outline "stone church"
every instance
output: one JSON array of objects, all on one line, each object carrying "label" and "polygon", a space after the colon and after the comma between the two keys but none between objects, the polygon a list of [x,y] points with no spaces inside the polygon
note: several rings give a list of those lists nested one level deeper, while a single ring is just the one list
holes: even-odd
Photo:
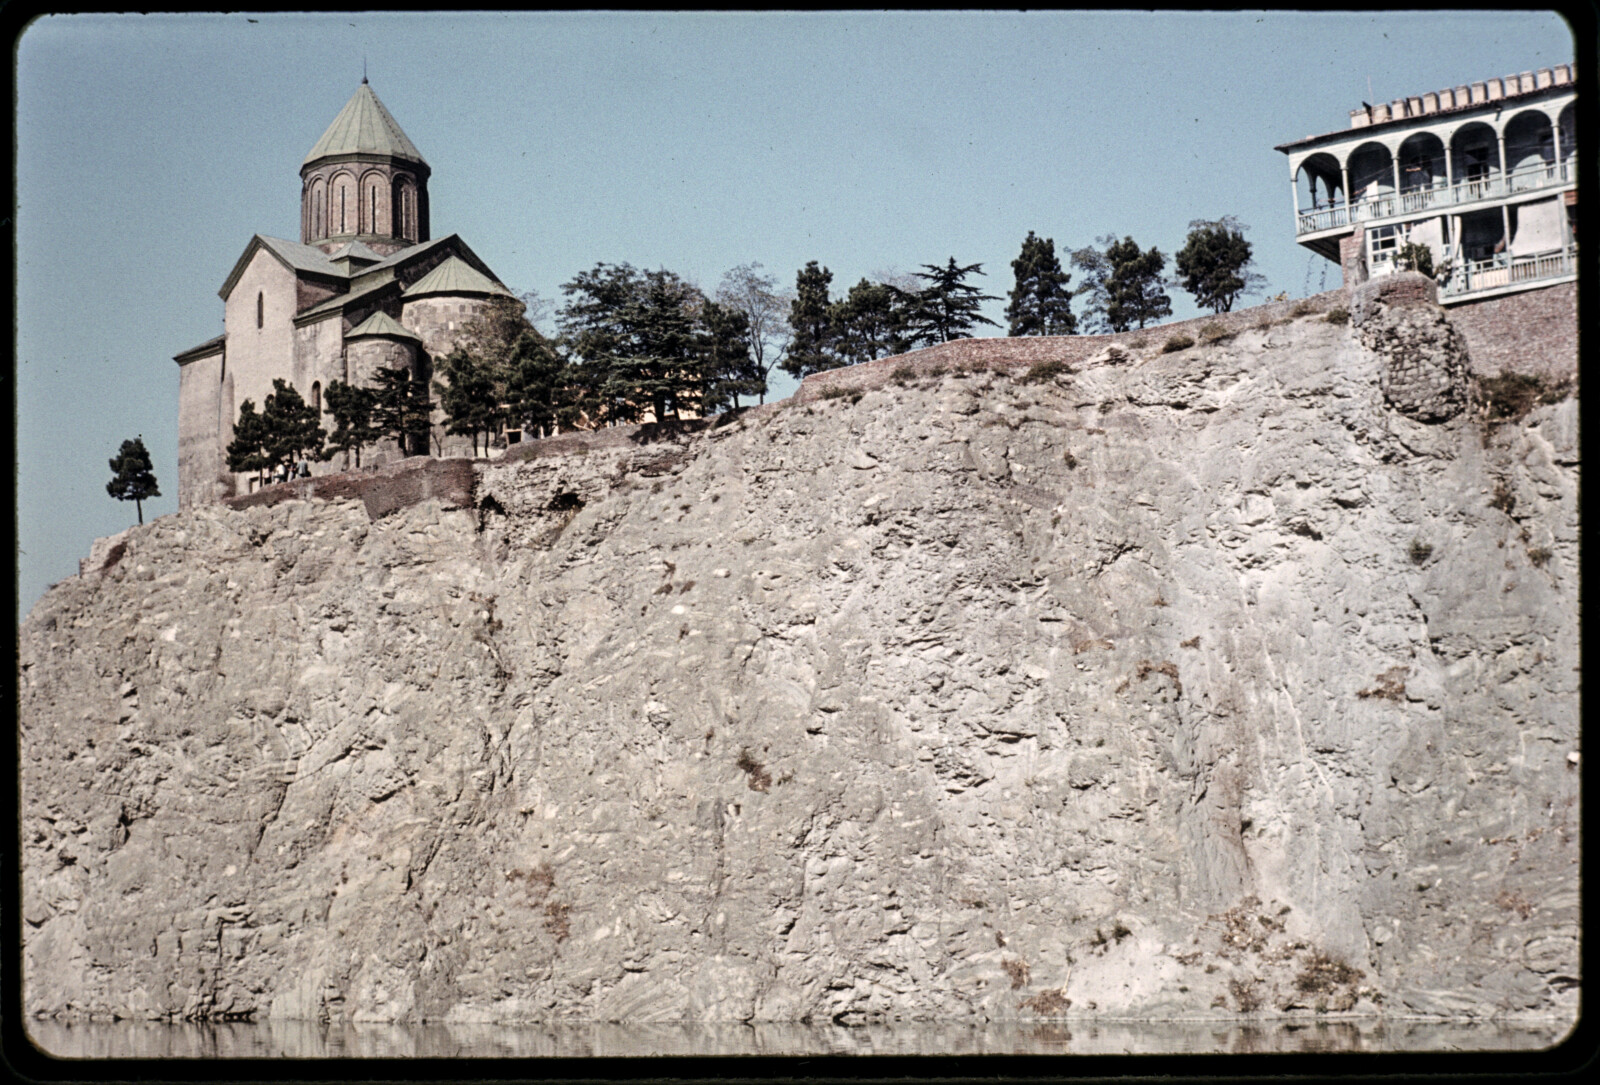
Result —
[{"label": "stone church", "polygon": [[[323,391],[331,382],[370,383],[377,368],[407,366],[422,380],[431,376],[433,360],[450,352],[465,326],[492,298],[513,296],[458,235],[431,238],[427,162],[364,80],[313,147],[301,166],[301,237],[298,242],[255,234],[218,291],[224,302],[224,334],[174,356],[179,368],[179,506],[183,508],[244,493],[256,484],[254,475],[229,472],[226,453],[241,402],[249,398],[260,408],[276,377],[287,381],[309,403],[320,407]],[[363,465],[400,455],[392,439],[363,451]],[[341,459],[312,466],[317,474],[345,469]],[[433,441],[442,442],[442,428],[435,424]]]}]

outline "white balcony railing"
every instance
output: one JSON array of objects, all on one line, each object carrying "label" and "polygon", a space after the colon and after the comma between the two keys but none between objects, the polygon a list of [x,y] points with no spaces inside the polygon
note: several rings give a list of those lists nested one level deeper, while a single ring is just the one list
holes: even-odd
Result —
[{"label": "white balcony railing", "polygon": [[1297,236],[1394,216],[1472,203],[1540,189],[1566,186],[1576,180],[1576,155],[1570,155],[1561,162],[1540,162],[1514,170],[1510,174],[1402,191],[1398,197],[1391,191],[1360,199],[1351,204],[1311,210],[1298,215]]},{"label": "white balcony railing", "polygon": [[1577,264],[1576,245],[1569,245],[1561,249],[1526,255],[1497,254],[1484,260],[1466,261],[1455,266],[1448,278],[1440,284],[1440,293],[1445,297],[1455,297],[1505,287],[1574,275]]}]

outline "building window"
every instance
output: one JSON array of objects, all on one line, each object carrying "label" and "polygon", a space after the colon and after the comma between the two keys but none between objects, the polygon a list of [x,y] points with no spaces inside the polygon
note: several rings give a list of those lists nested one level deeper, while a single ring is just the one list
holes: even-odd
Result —
[{"label": "building window", "polygon": [[258,329],[264,327],[264,293],[258,292],[256,312],[257,325]]},{"label": "building window", "polygon": [[1375,269],[1392,264],[1397,248],[1405,243],[1407,235],[1407,225],[1402,224],[1375,228],[1369,231],[1369,269]]},{"label": "building window", "polygon": [[369,189],[369,222],[368,233],[378,233],[377,202],[377,190],[375,186]]},{"label": "building window", "polygon": [[321,410],[321,387],[320,382],[314,382],[311,391],[311,407],[320,414]]},{"label": "building window", "polygon": [[340,200],[340,230],[341,234],[347,232],[346,195],[347,189],[342,185],[339,190]]}]

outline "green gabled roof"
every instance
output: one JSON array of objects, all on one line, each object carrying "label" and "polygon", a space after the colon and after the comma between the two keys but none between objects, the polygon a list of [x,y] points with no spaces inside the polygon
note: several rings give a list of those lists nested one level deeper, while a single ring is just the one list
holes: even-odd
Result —
[{"label": "green gabled roof", "polygon": [[283,239],[258,234],[253,237],[230,273],[219,293],[225,300],[257,251],[264,247],[281,262],[295,272],[311,274],[337,279],[348,279],[348,273],[342,268],[332,263],[320,249]]},{"label": "green gabled roof", "polygon": [[371,276],[388,274],[385,278],[392,278],[393,271],[400,266],[422,258],[439,246],[448,244],[464,246],[457,235],[451,234],[404,248],[383,259],[377,264],[366,267],[352,269],[352,287],[359,287],[363,280]]},{"label": "green gabled roof", "polygon": [[385,290],[396,286],[391,276],[382,280],[327,299],[296,314],[293,321],[298,326],[303,326],[342,312],[347,307],[373,300],[374,296]]},{"label": "green gabled roof", "polygon": [[434,294],[472,294],[513,296],[505,287],[479,272],[459,257],[452,255],[405,291],[403,296],[408,299]]},{"label": "green gabled roof", "polygon": [[365,154],[382,155],[427,165],[419,152],[364,80],[306,157],[303,167],[320,159]]},{"label": "green gabled roof", "polygon": [[418,336],[401,325],[380,309],[344,336],[346,340],[366,336],[384,336],[410,339],[420,341]]},{"label": "green gabled roof", "polygon": [[358,260],[373,263],[381,262],[384,257],[359,240],[355,240],[336,249],[327,255],[330,261],[351,260]]}]

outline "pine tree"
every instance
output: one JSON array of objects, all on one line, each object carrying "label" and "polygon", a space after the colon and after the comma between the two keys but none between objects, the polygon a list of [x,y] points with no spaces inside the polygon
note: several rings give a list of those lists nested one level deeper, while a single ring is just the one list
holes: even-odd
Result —
[{"label": "pine tree", "polygon": [[446,416],[446,434],[471,436],[474,456],[478,455],[479,435],[484,435],[485,453],[491,436],[499,431],[504,419],[501,390],[495,376],[495,366],[459,345],[439,362],[436,372],[443,380],[435,380],[433,386],[439,397],[439,406]]},{"label": "pine tree", "polygon": [[227,452],[229,469],[236,472],[256,470],[263,481],[267,472],[279,466],[287,468],[302,459],[321,461],[332,455],[324,447],[326,435],[320,424],[319,410],[306,404],[297,391],[279,377],[273,380],[274,392],[265,397],[262,410],[258,415],[252,399],[244,399]]},{"label": "pine tree", "polygon": [[505,401],[506,421],[522,429],[525,434],[542,435],[547,428],[553,432],[559,424],[572,424],[576,412],[571,403],[570,377],[566,363],[551,343],[535,330],[530,329],[519,336],[509,359]]},{"label": "pine tree", "polygon": [[846,363],[835,351],[835,331],[830,316],[829,286],[833,275],[828,268],[819,268],[817,261],[810,261],[797,273],[795,296],[790,308],[789,323],[793,333],[787,356],[781,367],[797,379],[816,372],[837,368]]},{"label": "pine tree", "polygon": [[1230,215],[1217,220],[1197,220],[1190,222],[1185,247],[1174,257],[1180,285],[1193,295],[1198,306],[1211,308],[1215,313],[1228,312],[1239,297],[1257,290],[1265,283],[1264,277],[1251,269],[1253,247],[1243,237],[1244,226]]},{"label": "pine tree", "polygon": [[569,299],[560,321],[577,361],[573,371],[584,408],[592,419],[609,423],[638,421],[648,408],[658,421],[679,418],[683,412],[703,412],[708,374],[704,332],[697,322],[706,300],[697,288],[665,269],[641,273],[628,265],[599,264],[561,287]]},{"label": "pine tree", "polygon": [[329,452],[354,452],[355,467],[360,468],[361,448],[380,439],[383,435],[374,422],[373,415],[376,403],[376,393],[371,389],[335,381],[330,383],[324,394],[325,411],[333,418],[335,428],[328,438]]},{"label": "pine tree", "polygon": [[701,308],[699,322],[705,356],[706,387],[702,407],[705,414],[717,413],[738,405],[738,396],[763,396],[766,386],[765,372],[753,356],[751,327],[748,314],[740,309],[707,300]]},{"label": "pine tree", "polygon": [[572,372],[578,408],[594,423],[606,424],[637,420],[639,405],[628,397],[627,360],[634,352],[628,316],[643,285],[643,276],[629,264],[609,265],[601,262],[560,287],[568,299],[559,316],[561,330],[572,351],[574,362]]},{"label": "pine tree", "polygon": [[655,420],[679,419],[683,411],[703,415],[707,376],[707,358],[702,335],[697,332],[695,314],[705,302],[697,289],[670,271],[662,269],[645,273],[644,289],[635,299],[625,316],[634,352],[625,358],[618,375],[625,383],[625,396],[637,402],[650,404]]},{"label": "pine tree", "polygon": [[266,472],[272,465],[265,450],[269,439],[265,419],[258,413],[253,400],[247,398],[240,405],[238,418],[234,427],[234,435],[226,450],[227,462],[230,471],[240,473],[252,471],[257,472],[258,481],[264,481]]},{"label": "pine tree", "polygon": [[863,278],[850,290],[845,298],[831,306],[829,316],[835,335],[835,350],[846,364],[856,364],[903,352],[911,348],[908,321],[912,298],[888,284]]},{"label": "pine tree", "polygon": [[1136,323],[1141,329],[1149,322],[1171,315],[1170,297],[1162,290],[1162,274],[1166,258],[1154,247],[1144,251],[1128,236],[1107,247],[1104,254],[1111,270],[1105,281],[1106,299],[1105,317],[1112,330],[1118,332],[1128,331]]},{"label": "pine tree", "polygon": [[262,418],[269,438],[264,445],[272,467],[282,463],[287,469],[301,459],[322,460],[328,456],[324,449],[326,434],[322,428],[318,409],[306,404],[296,389],[280,378],[274,378],[273,383],[274,392],[265,398]]},{"label": "pine tree", "polygon": [[426,383],[414,377],[409,367],[401,367],[379,368],[374,375],[377,383],[372,421],[382,437],[394,437],[402,456],[410,454],[427,454],[432,405]]},{"label": "pine tree", "polygon": [[135,500],[138,522],[142,525],[142,500],[161,496],[150,456],[143,442],[142,434],[133,439],[123,441],[118,454],[108,462],[114,478],[107,484],[107,492],[119,501]]},{"label": "pine tree", "polygon": [[935,343],[969,337],[974,324],[981,323],[997,327],[997,323],[979,313],[982,301],[999,300],[997,296],[984,295],[964,281],[968,275],[981,274],[982,264],[959,266],[952,256],[945,267],[922,265],[926,270],[915,274],[929,284],[916,295],[915,304],[908,321],[911,337],[917,341]]},{"label": "pine tree", "polygon": [[1048,335],[1071,335],[1076,333],[1077,323],[1070,309],[1071,292],[1066,288],[1071,275],[1063,272],[1052,239],[1040,239],[1030,230],[1018,258],[1012,261],[1015,283],[1006,312],[1009,336]]}]

